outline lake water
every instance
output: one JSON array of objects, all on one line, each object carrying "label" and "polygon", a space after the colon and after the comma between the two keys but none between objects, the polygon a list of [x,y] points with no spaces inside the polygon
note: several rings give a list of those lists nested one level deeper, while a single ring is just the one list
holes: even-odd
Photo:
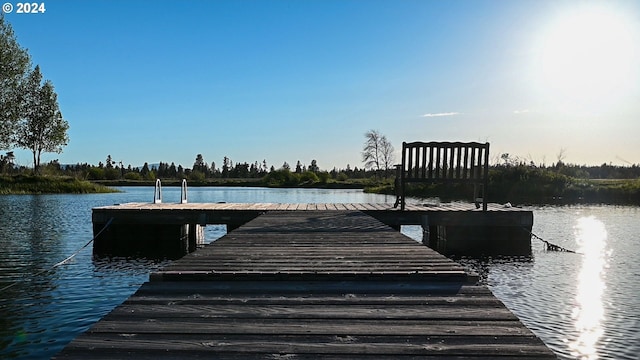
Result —
[{"label": "lake water", "polygon": [[[457,259],[467,267],[479,273],[483,282],[533,331],[562,359],[636,359],[640,349],[640,252],[640,208],[611,206],[534,207],[534,233],[546,240],[569,249],[578,250],[580,254],[543,251],[542,242],[533,239],[533,257],[517,258]],[[91,208],[125,202],[150,202],[153,198],[153,188],[121,188],[126,192],[114,194],[76,195],[0,196],[0,289],[16,284],[0,291],[0,358],[23,358],[46,359],[54,355],[68,343],[132,294],[148,277],[149,272],[164,266],[168,262],[130,259],[93,259],[90,245],[66,264],[53,266],[77,251],[92,238]],[[377,202],[394,202],[394,197],[362,193],[355,190],[230,188],[189,188],[190,202]],[[164,202],[179,202],[180,188],[164,188]],[[224,226],[206,226],[206,238],[212,240],[224,234]],[[417,239],[422,235],[419,227],[403,227],[404,233]]]}]

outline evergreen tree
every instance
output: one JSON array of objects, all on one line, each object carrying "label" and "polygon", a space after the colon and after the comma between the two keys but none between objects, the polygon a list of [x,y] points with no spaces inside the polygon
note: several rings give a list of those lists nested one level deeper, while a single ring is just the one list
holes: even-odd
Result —
[{"label": "evergreen tree", "polygon": [[177,170],[175,165],[174,162],[172,162],[168,169],[168,177],[173,178],[177,177]]},{"label": "evergreen tree", "polygon": [[193,171],[199,171],[204,174],[207,172],[207,165],[203,158],[202,154],[197,154],[196,159],[192,168]]},{"label": "evergreen tree", "polygon": [[313,172],[315,173],[319,172],[319,168],[317,164],[317,162],[315,159],[311,161],[311,165],[309,166],[308,170]]},{"label": "evergreen tree", "polygon": [[156,174],[158,178],[165,178],[169,177],[168,174],[168,164],[167,164],[163,162],[159,162],[158,168],[157,169]]},{"label": "evergreen tree", "polygon": [[146,178],[149,175],[150,171],[149,167],[147,162],[145,162],[140,172],[141,175]]},{"label": "evergreen tree", "polygon": [[210,167],[209,176],[211,177],[215,177],[217,172],[216,165],[214,161],[212,161]]},{"label": "evergreen tree", "polygon": [[230,162],[231,162],[229,158],[226,156],[224,156],[223,161],[222,172],[221,174],[223,178],[228,178],[231,169]]},{"label": "evergreen tree", "polygon": [[245,162],[246,163],[237,163],[234,169],[233,173],[233,177],[240,178],[248,178],[249,176],[249,164]]}]

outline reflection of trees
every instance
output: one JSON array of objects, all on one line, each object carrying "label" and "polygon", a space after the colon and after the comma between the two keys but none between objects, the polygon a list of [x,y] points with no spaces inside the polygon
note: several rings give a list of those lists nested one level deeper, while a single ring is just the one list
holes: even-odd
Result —
[{"label": "reflection of trees", "polygon": [[0,246],[9,250],[0,252],[0,278],[4,283],[25,278],[29,279],[32,274],[47,268],[61,256],[61,240],[60,231],[56,228],[57,220],[64,216],[58,202],[54,197],[42,195],[35,195],[31,196],[14,196],[0,197]]},{"label": "reflection of trees", "polygon": [[32,195],[24,205],[26,211],[25,216],[21,219],[23,228],[27,230],[23,239],[28,241],[29,247],[31,270],[43,270],[48,268],[64,257],[61,244],[61,230],[59,227],[60,220],[66,216],[60,206],[59,200],[55,196],[39,195]]},{"label": "reflection of trees", "polygon": [[47,310],[42,308],[44,304],[51,302],[52,297],[51,293],[56,287],[54,272],[46,272],[35,276],[62,258],[61,233],[56,226],[57,220],[64,216],[58,200],[53,196],[35,195],[33,196],[10,196],[0,197],[0,245],[4,250],[0,252],[0,287],[4,287],[17,281],[16,285],[0,292],[0,355],[20,356],[15,349],[5,354],[13,345],[34,340],[28,335],[43,330],[27,328],[32,326],[39,327],[38,321],[25,322],[24,319],[31,318],[36,314]]}]

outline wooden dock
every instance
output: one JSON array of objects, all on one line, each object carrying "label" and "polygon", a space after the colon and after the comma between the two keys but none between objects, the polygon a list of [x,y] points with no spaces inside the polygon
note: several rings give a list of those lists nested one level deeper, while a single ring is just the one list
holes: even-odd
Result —
[{"label": "wooden dock", "polygon": [[[143,203],[129,203],[94,208],[93,213],[94,234],[98,234],[108,222],[113,221],[106,231],[96,238],[94,253],[99,256],[112,254],[125,256],[143,254],[154,256],[178,258],[196,249],[202,241],[198,236],[198,229],[209,224],[224,224],[230,232],[263,214],[275,211],[294,212],[317,211],[345,212],[360,211],[397,230],[403,225],[421,225],[425,231],[424,243],[443,254],[468,255],[484,254],[531,255],[531,231],[533,223],[533,215],[531,211],[495,204],[488,204],[488,212],[476,208],[473,204],[459,203],[427,204],[407,204],[403,212],[387,203],[321,203],[317,204],[275,203],[161,203],[157,204]],[[157,250],[159,254],[148,254],[149,249]]]},{"label": "wooden dock", "polygon": [[553,359],[555,355],[529,330],[484,286],[476,285],[474,276],[466,273],[462,266],[407,237],[358,210],[331,211],[322,209],[311,211],[269,211],[203,248],[187,255],[156,273],[131,297],[67,346],[55,359],[168,359],[191,358],[240,359],[405,359],[415,358],[466,359],[510,358]]}]

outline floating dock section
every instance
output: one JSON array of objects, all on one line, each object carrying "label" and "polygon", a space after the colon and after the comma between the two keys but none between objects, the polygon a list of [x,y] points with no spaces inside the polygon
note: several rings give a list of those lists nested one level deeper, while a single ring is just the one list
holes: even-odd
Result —
[{"label": "floating dock section", "polygon": [[[55,359],[154,359],[203,358],[226,359],[407,359],[414,358],[467,359],[493,358],[554,359],[554,354],[529,330],[484,286],[477,285],[475,275],[466,273],[462,266],[431,249],[407,237],[364,212],[351,209],[329,210],[322,208],[311,211],[268,210],[219,239],[183,257],[155,274],[131,297],[67,346]],[[203,214],[216,214],[199,208],[193,210],[196,219]],[[183,209],[184,220],[190,221],[187,209]]]},{"label": "floating dock section", "polygon": [[209,224],[223,224],[231,231],[265,213],[280,211],[292,215],[296,212],[325,211],[340,213],[351,211],[360,211],[397,230],[403,225],[420,225],[423,229],[423,243],[445,255],[531,255],[531,231],[533,223],[533,215],[531,211],[489,203],[488,211],[483,211],[472,204],[457,203],[434,205],[407,205],[405,210],[401,211],[390,204],[363,203],[341,204],[280,204],[258,203],[199,203],[169,204],[129,203],[118,205],[93,208],[93,223],[95,239],[94,252],[95,256],[141,256],[177,259],[203,245],[203,227]]}]

